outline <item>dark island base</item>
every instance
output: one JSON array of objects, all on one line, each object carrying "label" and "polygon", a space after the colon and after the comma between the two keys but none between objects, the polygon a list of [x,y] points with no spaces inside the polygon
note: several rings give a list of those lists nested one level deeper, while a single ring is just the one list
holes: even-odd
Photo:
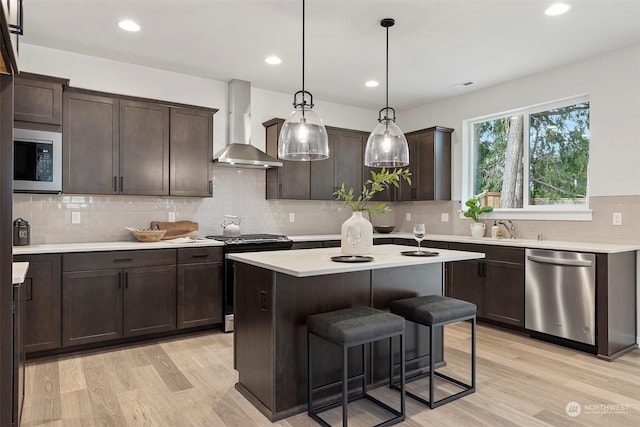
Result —
[{"label": "dark island base", "polygon": [[[432,294],[441,295],[443,290],[443,265],[439,263],[423,265],[299,278],[242,263],[236,263],[236,320],[234,336],[235,354],[235,366],[239,373],[239,381],[235,388],[272,422],[306,411],[307,395],[307,349],[306,316],[354,306],[370,306],[386,310],[390,302],[399,299]],[[326,343],[314,341],[314,351],[323,356],[315,358],[314,371],[319,384],[337,381],[340,377],[341,353],[338,348]],[[407,358],[424,357],[412,368],[412,372],[422,372],[428,363],[431,352],[425,331],[408,322],[405,334]],[[369,354],[372,372],[368,382],[373,386],[385,384],[388,380],[389,343],[385,340],[372,345]],[[361,372],[361,349],[355,348],[350,350],[350,376]],[[441,334],[437,340],[434,356],[439,365],[443,364]],[[319,398],[331,399],[340,390],[332,391]],[[353,384],[355,390],[360,384]]]}]

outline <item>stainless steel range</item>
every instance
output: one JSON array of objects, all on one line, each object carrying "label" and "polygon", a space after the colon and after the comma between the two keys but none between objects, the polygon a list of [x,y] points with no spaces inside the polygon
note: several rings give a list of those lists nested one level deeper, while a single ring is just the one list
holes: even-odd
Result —
[{"label": "stainless steel range", "polygon": [[225,263],[223,273],[224,280],[223,293],[223,309],[224,317],[223,332],[232,332],[234,323],[234,261],[229,259],[226,255],[232,253],[264,251],[285,250],[290,249],[293,243],[286,235],[260,234],[245,234],[238,237],[228,237],[220,235],[216,235],[206,236],[206,238],[224,242],[223,251],[225,255]]}]

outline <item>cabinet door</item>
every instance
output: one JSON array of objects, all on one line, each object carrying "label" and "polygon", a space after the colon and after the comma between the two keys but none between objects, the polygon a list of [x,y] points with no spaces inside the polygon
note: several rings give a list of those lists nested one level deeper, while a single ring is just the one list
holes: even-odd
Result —
[{"label": "cabinet door", "polygon": [[[283,160],[283,166],[278,168],[272,168],[267,170],[267,181],[266,198],[271,199],[281,198],[284,199],[295,199],[308,200],[310,197],[310,162],[306,161],[289,161]],[[263,123],[266,129],[266,152],[271,156],[277,158],[277,149],[279,133],[284,120],[279,119],[276,119]]]},{"label": "cabinet door", "polygon": [[124,333],[125,337],[176,330],[176,265],[166,266],[140,267],[124,269]]},{"label": "cabinet door", "polygon": [[29,269],[23,286],[26,303],[25,339],[27,352],[33,352],[61,348],[61,258],[59,254],[41,255],[17,256],[13,258],[15,262],[29,262]]},{"label": "cabinet door", "polygon": [[200,264],[186,264],[178,266],[177,275],[177,328],[182,329],[192,327],[216,324],[222,322],[222,294],[223,290],[222,263],[204,263]]},{"label": "cabinet door", "polygon": [[525,294],[524,277],[524,265],[520,264],[486,261],[486,274],[484,288],[484,317],[493,320],[517,326],[524,327]]},{"label": "cabinet door", "polygon": [[213,116],[211,112],[194,109],[171,108],[170,113],[170,194],[177,196],[200,196],[204,197],[212,195],[212,181],[213,133]]},{"label": "cabinet door", "polygon": [[412,175],[411,177],[412,183],[408,184],[405,180],[402,180],[397,191],[397,200],[402,201],[406,201],[415,200],[416,196],[416,189],[418,184],[419,174],[419,147],[418,145],[419,135],[415,133],[410,133],[406,135],[409,149],[409,163],[408,168]]},{"label": "cabinet door", "polygon": [[118,184],[117,180],[119,175],[118,155],[119,135],[119,105],[118,100],[112,97],[65,91],[63,99],[64,109],[63,132],[63,191],[67,193],[92,194],[113,194],[118,193]]},{"label": "cabinet door", "polygon": [[333,193],[344,183],[346,189],[353,188],[356,193],[361,192],[363,175],[363,158],[362,133],[355,131],[328,127],[327,130],[330,154],[329,159],[311,162],[310,168],[310,199],[315,200],[334,200]]},{"label": "cabinet door", "polygon": [[148,102],[144,102],[122,99],[120,103],[120,134],[119,157],[120,172],[119,179],[120,194],[147,195],[169,195],[169,108],[163,105]]},{"label": "cabinet door", "polygon": [[421,132],[416,135],[417,155],[417,162],[418,166],[416,172],[415,181],[414,200],[434,200],[434,175],[435,167],[434,163],[435,159],[434,152],[434,131],[430,130],[425,132]]},{"label": "cabinet door", "polygon": [[62,347],[110,340],[122,337],[122,269],[103,270],[71,272],[63,272],[62,287],[63,312],[62,317]]},{"label": "cabinet door", "polygon": [[27,122],[56,125],[62,125],[62,95],[63,89],[62,84],[58,83],[28,79],[16,77],[14,84],[14,120]]},{"label": "cabinet door", "polygon": [[449,276],[450,280],[447,287],[450,293],[448,296],[474,303],[477,307],[477,313],[478,317],[483,317],[484,309],[484,290],[483,269],[484,263],[477,260],[461,261],[449,263]]},{"label": "cabinet door", "polygon": [[451,196],[451,133],[453,129],[438,126],[409,133],[406,136],[409,144],[410,160],[410,168],[412,175],[412,185],[408,186],[405,182],[400,185],[398,200],[450,200]]},{"label": "cabinet door", "polygon": [[[323,160],[310,162],[310,200],[329,200],[334,198],[332,194],[337,188],[338,185],[335,179],[335,163],[334,159],[336,154],[336,145],[338,141],[338,129],[327,128],[330,158]],[[345,183],[347,189],[350,187]]]},{"label": "cabinet door", "polygon": [[[344,182],[346,189],[353,188],[356,193],[360,192],[363,184],[364,154],[363,137],[362,133],[353,131],[341,130],[335,134],[335,143],[334,154],[332,154],[334,165],[334,187],[331,191],[331,193]],[[330,199],[334,199],[330,193]]]}]

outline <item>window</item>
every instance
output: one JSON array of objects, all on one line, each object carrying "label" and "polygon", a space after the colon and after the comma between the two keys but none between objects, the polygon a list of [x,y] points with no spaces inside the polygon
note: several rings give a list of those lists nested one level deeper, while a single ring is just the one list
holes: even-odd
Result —
[{"label": "window", "polygon": [[588,206],[589,117],[589,101],[585,98],[576,98],[537,106],[507,113],[467,121],[468,142],[470,157],[469,168],[468,197],[478,196],[483,204],[488,204],[498,209],[543,210],[586,210]]}]

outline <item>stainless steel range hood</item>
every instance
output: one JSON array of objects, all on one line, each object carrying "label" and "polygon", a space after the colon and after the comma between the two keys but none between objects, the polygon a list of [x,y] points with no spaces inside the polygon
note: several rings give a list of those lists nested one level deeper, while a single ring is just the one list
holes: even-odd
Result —
[{"label": "stainless steel range hood", "polygon": [[275,159],[250,144],[251,123],[251,84],[247,81],[233,79],[228,83],[228,142],[225,147],[214,155],[213,161],[215,165],[231,167],[254,168],[264,169],[274,167],[280,167],[284,164],[279,160]]}]

